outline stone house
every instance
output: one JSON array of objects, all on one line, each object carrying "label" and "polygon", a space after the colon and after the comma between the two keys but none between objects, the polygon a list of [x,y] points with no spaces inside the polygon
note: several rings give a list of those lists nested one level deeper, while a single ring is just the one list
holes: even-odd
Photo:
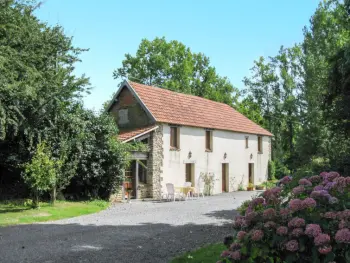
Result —
[{"label": "stone house", "polygon": [[166,192],[165,183],[172,183],[176,186],[183,186],[184,182],[191,181],[193,186],[197,185],[203,173],[210,173],[214,178],[213,194],[234,191],[241,185],[245,187],[250,183],[256,185],[267,180],[268,164],[270,157],[272,134],[238,112],[228,105],[199,97],[175,92],[156,87],[148,86],[129,81],[124,81],[108,106],[108,111],[114,116],[120,132],[119,139],[126,143],[137,141],[149,145],[149,153],[135,153],[134,158],[126,172],[126,177],[130,179],[135,198],[159,198],[162,192]]}]

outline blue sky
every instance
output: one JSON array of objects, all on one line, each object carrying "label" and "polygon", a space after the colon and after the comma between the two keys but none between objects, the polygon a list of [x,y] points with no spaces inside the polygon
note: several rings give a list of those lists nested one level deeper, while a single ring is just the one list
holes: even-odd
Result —
[{"label": "blue sky", "polygon": [[202,52],[210,58],[212,64],[220,75],[227,76],[234,85],[239,88],[244,87],[242,82],[243,76],[249,76],[253,61],[260,56],[272,56],[277,53],[281,45],[288,47],[303,40],[302,30],[317,7],[319,0],[214,0],[209,1],[201,0],[100,0],[46,0],[42,6],[36,13],[40,20],[47,22],[51,25],[59,24],[64,27],[66,34],[74,37],[73,42],[75,46],[91,49],[81,56],[82,62],[76,66],[76,73],[81,74],[85,73],[90,79],[93,89],[91,94],[84,98],[85,107],[97,110],[101,108],[103,102],[109,99],[120,81],[112,78],[113,69],[120,67],[125,53],[135,54],[138,46],[143,38],[151,39],[164,36],[169,40],[177,40],[190,47],[193,52]]}]

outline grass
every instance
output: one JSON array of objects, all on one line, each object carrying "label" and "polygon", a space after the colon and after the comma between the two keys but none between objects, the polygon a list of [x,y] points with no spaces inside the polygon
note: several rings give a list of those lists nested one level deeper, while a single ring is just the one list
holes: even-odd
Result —
[{"label": "grass", "polygon": [[22,200],[18,200],[16,201],[8,201],[0,202],[0,226],[4,226],[20,224],[26,224],[30,223],[48,221],[79,216],[94,213],[102,210],[108,207],[109,203],[105,201],[98,200],[92,201],[77,202],[59,201],[56,202],[55,207],[48,203],[40,203],[40,209],[33,209]]},{"label": "grass", "polygon": [[223,250],[226,250],[226,247],[221,243],[217,243],[219,244],[214,244],[206,246],[194,251],[186,253],[183,255],[172,260],[171,263],[210,263],[217,262],[220,258],[220,256]]}]

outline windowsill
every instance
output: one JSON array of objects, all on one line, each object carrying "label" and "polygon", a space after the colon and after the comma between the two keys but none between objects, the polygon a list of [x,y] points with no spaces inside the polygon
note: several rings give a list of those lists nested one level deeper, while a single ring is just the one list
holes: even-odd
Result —
[{"label": "windowsill", "polygon": [[244,147],[247,149],[249,149],[249,147]]},{"label": "windowsill", "polygon": [[170,151],[180,151],[180,148],[170,147]]},{"label": "windowsill", "polygon": [[206,149],[205,152],[213,152],[213,150]]},{"label": "windowsill", "polygon": [[263,152],[259,151],[258,154],[263,154]]}]

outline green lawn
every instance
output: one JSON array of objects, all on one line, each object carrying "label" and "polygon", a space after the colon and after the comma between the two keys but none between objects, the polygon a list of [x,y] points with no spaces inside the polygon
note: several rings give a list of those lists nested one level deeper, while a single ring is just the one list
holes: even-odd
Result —
[{"label": "green lawn", "polygon": [[214,244],[206,246],[203,247],[199,249],[185,254],[172,260],[171,263],[210,263],[217,262],[220,258],[222,251],[226,250],[226,247],[221,243],[217,244]]},{"label": "green lawn", "polygon": [[31,223],[55,220],[83,215],[97,212],[102,210],[108,207],[109,203],[105,201],[97,200],[95,201],[77,202],[57,201],[54,207],[47,203],[40,203],[40,209],[33,209],[28,206],[26,206],[20,201],[10,201],[0,202],[0,226],[5,226],[10,225]]}]

